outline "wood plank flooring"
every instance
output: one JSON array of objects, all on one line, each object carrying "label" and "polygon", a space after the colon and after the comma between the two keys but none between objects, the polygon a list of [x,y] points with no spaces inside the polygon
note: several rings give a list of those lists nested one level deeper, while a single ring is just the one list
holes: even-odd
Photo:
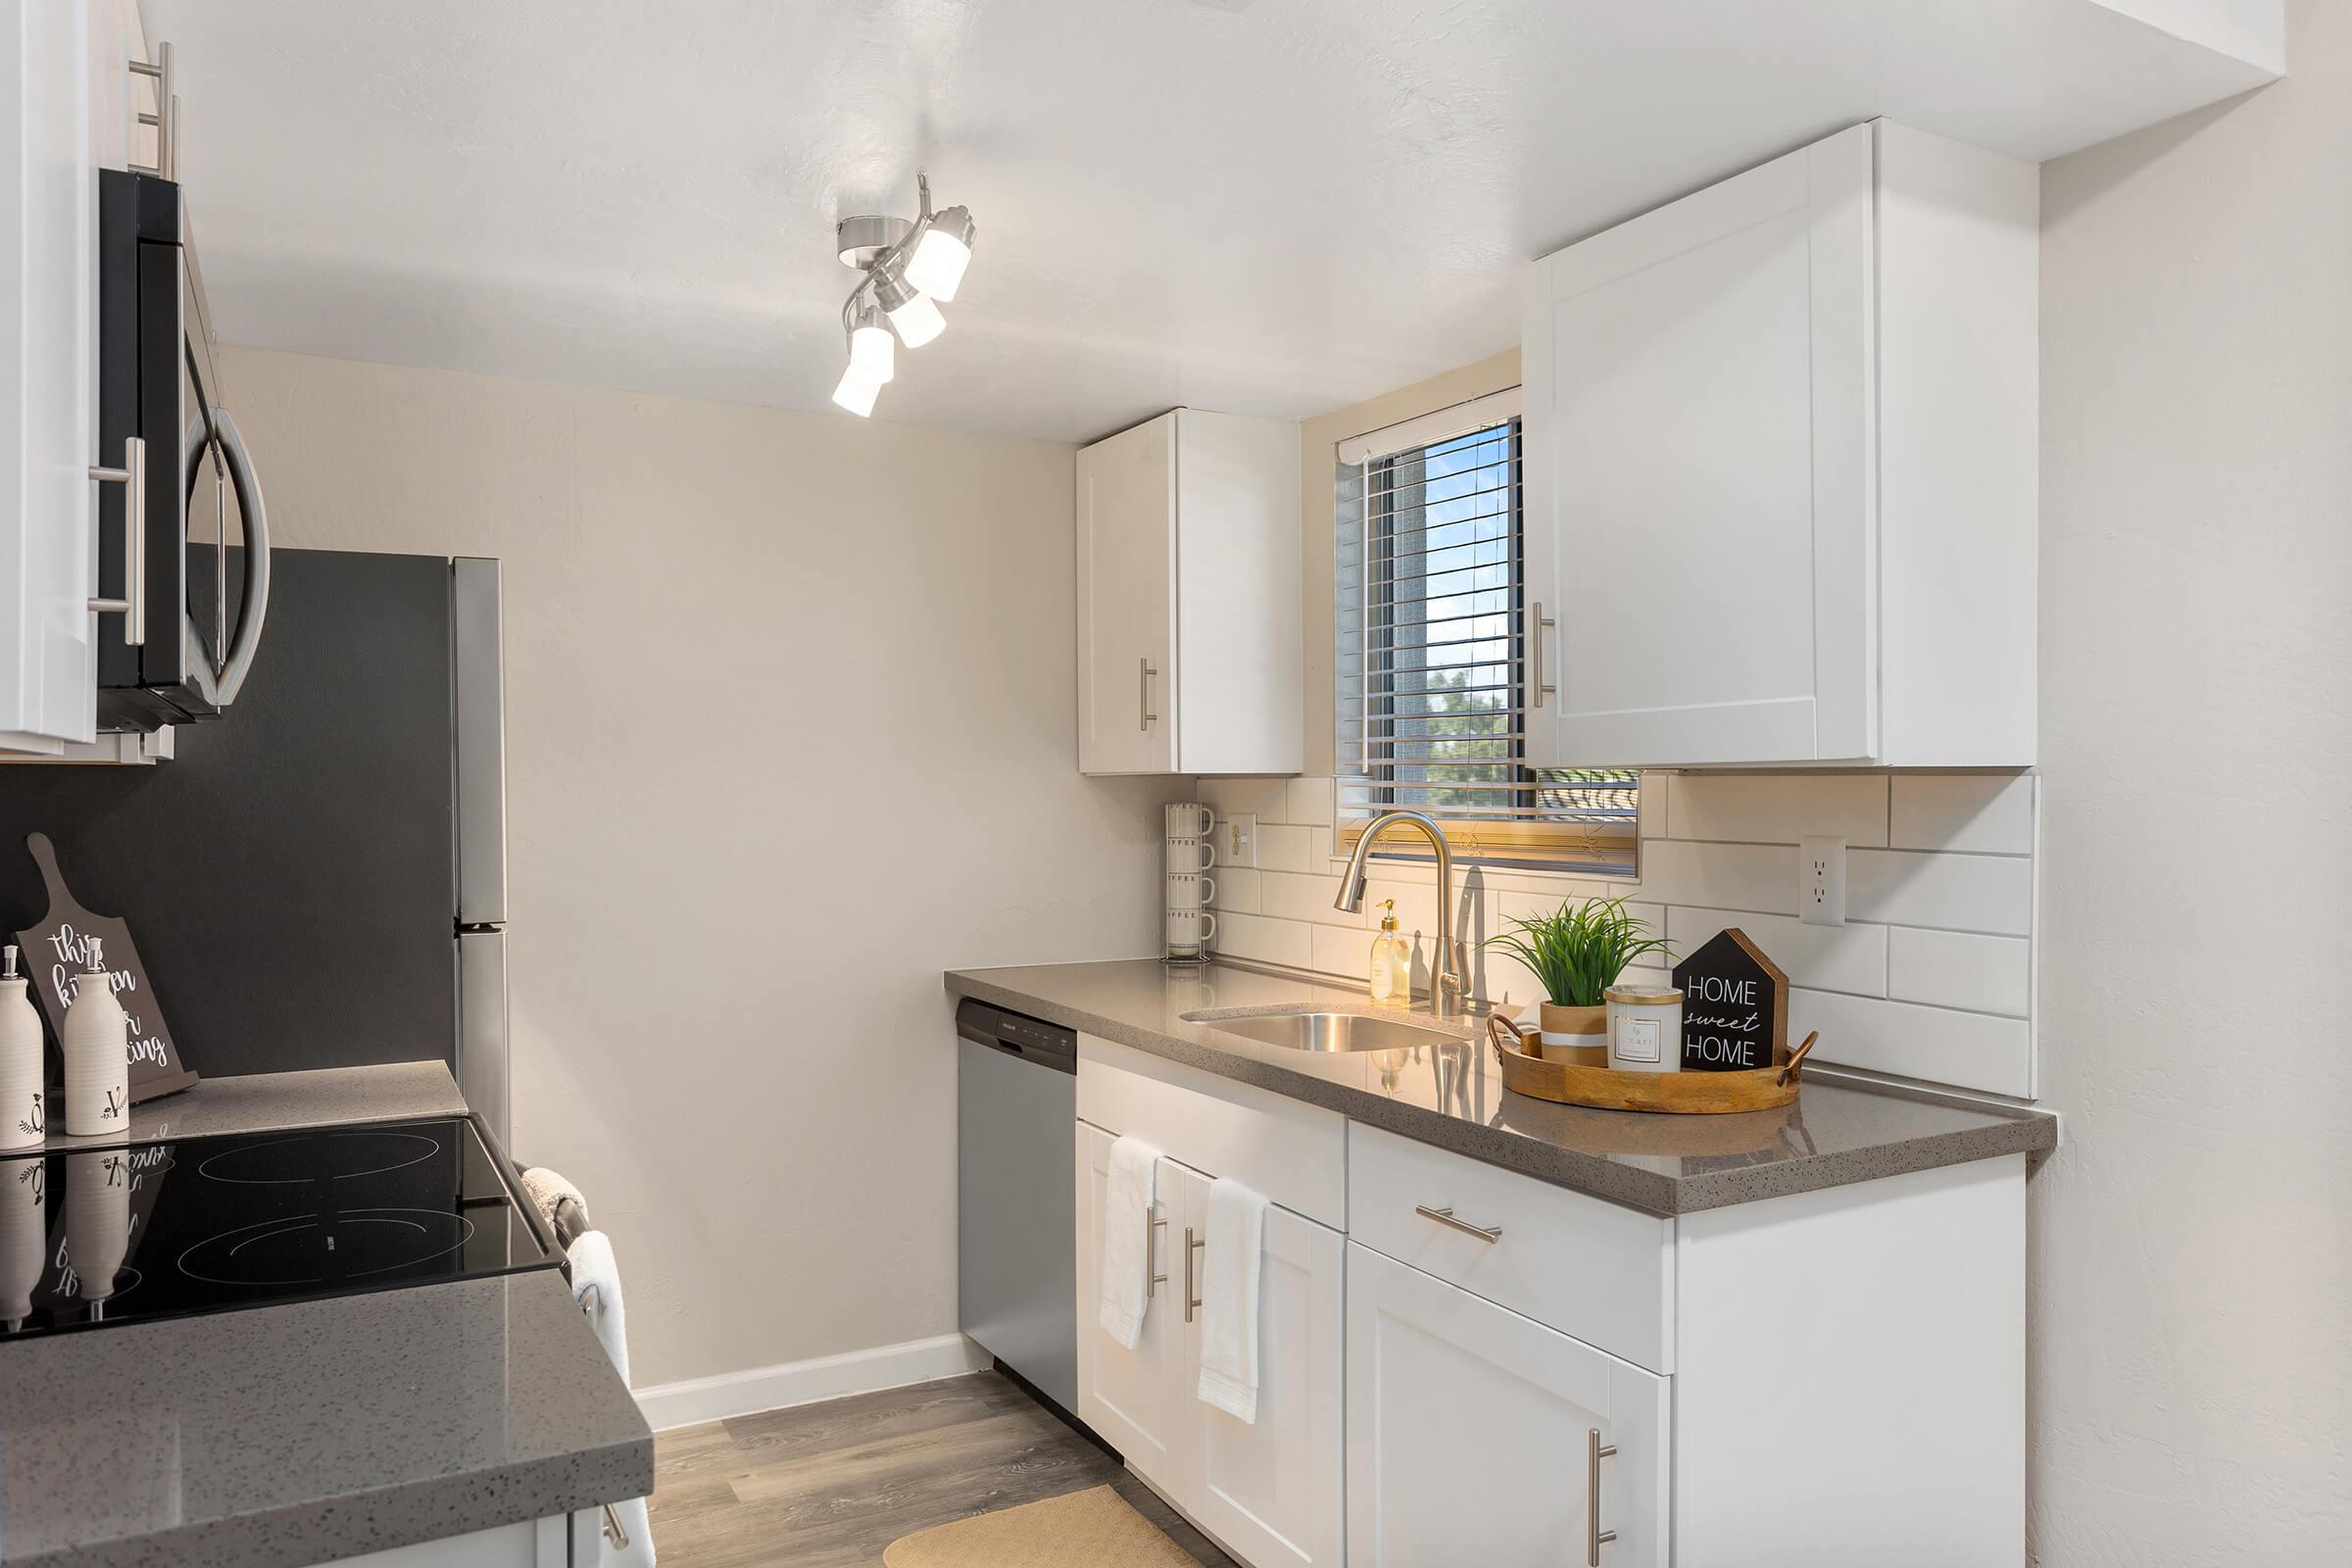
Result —
[{"label": "wood plank flooring", "polygon": [[650,1505],[653,1532],[663,1568],[748,1568],[790,1563],[803,1568],[878,1568],[890,1542],[932,1525],[1106,1483],[1206,1568],[1237,1566],[1100,1448],[995,1371],[657,1434],[657,1488]]}]

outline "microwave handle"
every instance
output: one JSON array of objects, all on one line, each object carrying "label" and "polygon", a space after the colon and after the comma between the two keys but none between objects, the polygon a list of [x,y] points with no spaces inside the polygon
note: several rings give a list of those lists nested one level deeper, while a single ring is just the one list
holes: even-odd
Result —
[{"label": "microwave handle", "polygon": [[[231,414],[224,408],[214,407],[209,421],[237,499],[245,535],[243,598],[237,621],[221,662],[217,687],[217,702],[223,708],[233,702],[250,670],[265,622],[270,587],[270,548],[265,496]],[[208,444],[204,416],[192,421],[185,441],[184,490],[191,493],[198,479]]]}]

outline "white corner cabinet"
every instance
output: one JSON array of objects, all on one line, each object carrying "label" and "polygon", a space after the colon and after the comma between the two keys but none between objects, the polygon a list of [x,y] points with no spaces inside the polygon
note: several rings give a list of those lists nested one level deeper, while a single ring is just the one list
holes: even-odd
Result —
[{"label": "white corner cabinet", "polygon": [[[1158,1493],[1249,1568],[1414,1568],[1467,1561],[1497,1568],[1765,1564],[1864,1568],[1921,1559],[1968,1565],[2019,1561],[2024,1529],[2025,1156],[2013,1155],[1667,1218],[1631,1209],[1081,1034],[1076,1166],[1079,1415]],[[1259,1421],[1250,1427],[1197,1400],[1199,1296],[1207,1186],[1218,1175],[1242,1180],[1270,1199],[1262,1266]],[[1110,1149],[1126,1133],[1162,1151],[1150,1231],[1155,1289],[1137,1349],[1122,1349],[1100,1329],[1100,1246],[1106,1224],[1146,1221],[1104,1214]]]},{"label": "white corner cabinet", "polygon": [[598,1568],[608,1559],[607,1544],[602,1532],[602,1509],[587,1509],[568,1514],[529,1520],[341,1559],[344,1568]]},{"label": "white corner cabinet", "polygon": [[1523,338],[1527,646],[1540,673],[1530,697],[1528,759],[1536,765],[1728,765],[2023,766],[2035,762],[2038,170],[2024,163],[1881,121],[1850,128],[1545,257],[1529,270]]},{"label": "white corner cabinet", "polygon": [[1302,769],[1300,598],[1300,437],[1297,423],[1179,408],[1077,451],[1075,476],[1080,771],[1089,774],[1290,774]]},{"label": "white corner cabinet", "polygon": [[0,216],[0,358],[13,376],[0,398],[0,756],[56,757],[95,737],[97,672],[93,600],[122,585],[98,586],[92,466],[121,466],[123,454],[97,453],[97,170],[154,157],[154,132],[139,130],[134,116],[155,107],[154,87],[130,69],[147,54],[133,0],[41,0],[14,8],[15,21],[0,32],[0,85],[14,111],[0,118],[0,161],[9,171]]}]

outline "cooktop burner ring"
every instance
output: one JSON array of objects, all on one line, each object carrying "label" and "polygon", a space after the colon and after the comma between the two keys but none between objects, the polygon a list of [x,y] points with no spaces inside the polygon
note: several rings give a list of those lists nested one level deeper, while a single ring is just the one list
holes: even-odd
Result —
[{"label": "cooktop burner ring", "polygon": [[[437,1228],[455,1224],[455,1233],[441,1228],[440,1235],[451,1237],[444,1246],[398,1258],[394,1262],[339,1271],[339,1279],[354,1280],[415,1267],[462,1249],[474,1236],[474,1225],[469,1218],[435,1209],[410,1208],[365,1208],[340,1211],[335,1217],[336,1235],[355,1225],[402,1227],[431,1242]],[[221,1232],[184,1249],[176,1261],[180,1274],[202,1283],[247,1288],[280,1288],[329,1285],[330,1279],[324,1272],[294,1277],[237,1277],[232,1270],[219,1275],[191,1267],[189,1259],[235,1237],[243,1238],[226,1249],[225,1257],[232,1260],[248,1247],[303,1231],[318,1230],[324,1216],[316,1213],[281,1216]],[[404,1216],[424,1216],[431,1224]]]},{"label": "cooktop burner ring", "polygon": [[281,1177],[228,1175],[213,1168],[222,1162],[268,1157],[268,1152],[326,1140],[330,1149],[339,1141],[365,1139],[423,1147],[408,1157],[357,1171],[333,1173],[334,1181],[356,1180],[408,1168],[439,1153],[443,1145],[436,1139],[410,1132],[356,1129],[306,1132],[297,1135],[242,1144],[209,1156],[196,1167],[199,1174],[213,1180],[237,1185],[312,1185],[318,1180],[315,1173]]}]

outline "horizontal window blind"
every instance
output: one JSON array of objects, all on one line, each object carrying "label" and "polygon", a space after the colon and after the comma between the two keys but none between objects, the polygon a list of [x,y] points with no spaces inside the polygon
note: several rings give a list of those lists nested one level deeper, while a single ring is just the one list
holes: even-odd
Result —
[{"label": "horizontal window blind", "polygon": [[[1525,765],[1525,667],[1519,628],[1522,597],[1520,428],[1514,392],[1342,444],[1338,483],[1337,716],[1344,836],[1383,809],[1416,809],[1441,822],[1456,848],[1484,859],[1604,870],[1631,869],[1639,775],[1618,771],[1531,769]],[[1426,842],[1416,835],[1396,842],[1405,853]]]}]

